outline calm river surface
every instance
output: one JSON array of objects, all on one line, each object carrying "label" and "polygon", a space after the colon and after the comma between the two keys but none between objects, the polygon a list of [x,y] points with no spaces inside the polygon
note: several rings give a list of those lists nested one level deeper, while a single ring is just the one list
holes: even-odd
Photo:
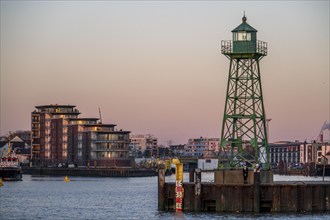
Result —
[{"label": "calm river surface", "polygon": [[[15,219],[123,219],[219,219],[307,219],[330,219],[330,213],[321,213],[297,214],[293,213],[271,214],[244,214],[210,213],[184,213],[178,214],[174,212],[162,212],[157,210],[157,177],[125,178],[103,178],[71,177],[71,182],[64,182],[62,177],[40,177],[28,175],[23,175],[23,181],[17,182],[4,182],[4,186],[0,187],[0,220]],[[295,180],[315,180],[315,178],[275,176],[274,179],[278,181],[292,178]],[[205,181],[212,181],[212,175],[209,173],[203,173],[202,179]],[[174,174],[165,181],[174,181]],[[185,174],[184,180],[189,179],[187,174]],[[330,181],[329,176],[325,180]]]}]

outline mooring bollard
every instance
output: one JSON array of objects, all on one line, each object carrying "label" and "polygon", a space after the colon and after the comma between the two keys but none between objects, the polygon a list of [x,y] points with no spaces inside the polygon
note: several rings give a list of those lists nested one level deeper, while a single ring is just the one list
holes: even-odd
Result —
[{"label": "mooring bollard", "polygon": [[161,210],[165,210],[165,173],[164,169],[159,169],[158,174],[158,209]]},{"label": "mooring bollard", "polygon": [[197,211],[201,211],[201,169],[195,169],[195,193],[194,210]]}]

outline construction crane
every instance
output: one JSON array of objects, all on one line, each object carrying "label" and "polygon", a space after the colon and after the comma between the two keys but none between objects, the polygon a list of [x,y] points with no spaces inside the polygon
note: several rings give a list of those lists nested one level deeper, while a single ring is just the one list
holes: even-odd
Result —
[{"label": "construction crane", "polygon": [[100,120],[100,124],[102,124],[102,121],[101,110],[99,106],[99,114]]}]

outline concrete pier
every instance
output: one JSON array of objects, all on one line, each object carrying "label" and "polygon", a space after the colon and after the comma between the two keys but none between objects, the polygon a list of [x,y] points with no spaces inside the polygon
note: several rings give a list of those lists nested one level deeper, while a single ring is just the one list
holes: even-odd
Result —
[{"label": "concrete pier", "polygon": [[[215,183],[220,184],[244,184],[244,181],[242,173],[242,169],[237,169],[235,170],[223,170],[215,171]],[[272,183],[273,181],[273,174],[271,171],[267,171],[261,170],[260,173],[259,177],[260,179],[260,183]],[[253,184],[254,182],[254,171],[249,169],[248,174],[248,184]]]},{"label": "concrete pier", "polygon": [[[198,211],[235,212],[326,212],[330,212],[330,182],[305,182],[284,182],[278,183],[271,181],[265,184],[263,178],[267,180],[269,173],[264,176],[260,173],[249,173],[249,184],[243,184],[243,179],[241,177],[242,183],[226,183],[226,180],[220,181],[220,183],[211,183],[199,182],[199,172],[195,171],[195,182],[187,182],[183,184],[184,192],[183,211]],[[175,183],[167,183],[165,182],[161,197],[159,203],[164,204],[159,210],[175,210]],[[231,175],[227,173],[221,173],[224,175]],[[239,176],[242,177],[241,171]],[[215,174],[215,176],[221,174]]]}]

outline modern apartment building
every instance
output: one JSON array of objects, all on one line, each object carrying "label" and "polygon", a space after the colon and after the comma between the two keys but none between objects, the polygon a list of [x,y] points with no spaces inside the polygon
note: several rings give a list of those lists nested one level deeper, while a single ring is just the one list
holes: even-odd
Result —
[{"label": "modern apartment building", "polygon": [[83,124],[89,120],[80,121],[75,119],[75,123],[69,126],[69,132],[68,136],[69,140],[69,163],[73,163],[79,166],[115,167],[131,167],[131,161],[128,157],[129,135],[129,131],[116,130],[114,124],[95,124],[91,123]]},{"label": "modern apartment building", "polygon": [[67,159],[67,151],[68,147],[67,138],[67,132],[69,121],[68,119],[77,118],[80,113],[75,107],[77,107],[73,105],[43,105],[39,106],[35,106],[36,110],[31,113],[31,159],[32,165],[36,165],[43,166],[56,163],[63,162]]},{"label": "modern apartment building", "polygon": [[91,125],[97,125],[97,123],[99,119],[97,118],[76,118],[74,119],[70,119],[70,124],[68,127],[68,162],[81,165],[82,164],[78,162],[78,154],[80,158],[81,156],[82,158],[82,143],[83,141],[82,136],[82,132],[86,131],[86,126]]},{"label": "modern apartment building", "polygon": [[98,118],[77,118],[80,113],[73,105],[46,105],[42,106],[36,106],[36,110],[31,113],[32,144],[31,151],[31,161],[33,166],[53,166],[62,163],[73,163],[82,166],[112,167],[121,166],[129,167],[132,164],[128,158],[129,142],[129,131],[117,130],[115,124],[100,124]]}]

